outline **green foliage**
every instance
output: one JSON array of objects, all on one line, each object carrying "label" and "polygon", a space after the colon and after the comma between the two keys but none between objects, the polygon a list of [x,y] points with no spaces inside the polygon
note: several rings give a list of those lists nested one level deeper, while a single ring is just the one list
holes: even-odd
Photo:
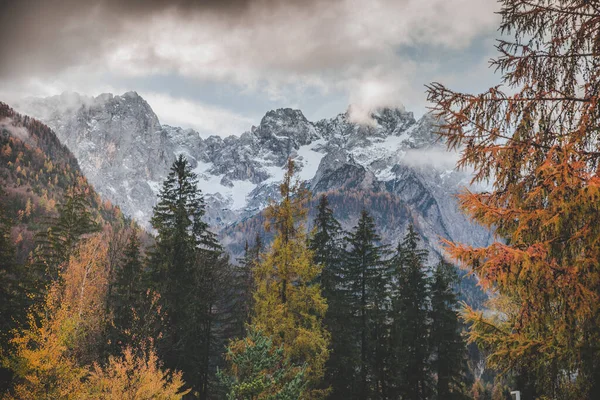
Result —
[{"label": "green foliage", "polygon": [[156,243],[150,254],[149,263],[149,281],[160,296],[160,302],[166,315],[163,338],[158,345],[159,352],[168,367],[182,369],[187,383],[193,387],[192,395],[205,399],[209,394],[213,370],[224,339],[218,337],[216,330],[218,319],[217,310],[221,308],[220,300],[224,292],[223,285],[229,275],[228,261],[214,235],[203,220],[205,206],[202,194],[197,185],[197,179],[186,159],[179,155],[161,189],[159,203],[155,208],[151,222],[157,233]]},{"label": "green foliage", "polygon": [[457,283],[458,277],[454,266],[443,260],[436,265],[431,279],[430,296],[431,307],[430,314],[431,325],[430,330],[430,347],[433,358],[431,367],[437,378],[436,387],[436,395],[438,399],[465,399],[465,388],[468,383],[465,377],[466,365],[466,345],[461,333],[461,324],[457,311],[457,301],[453,286]]},{"label": "green foliage", "polygon": [[[22,307],[17,300],[20,296],[19,279],[16,268],[15,251],[11,238],[11,233],[12,223],[4,214],[0,202],[0,345],[3,349],[6,344],[7,334],[14,326],[12,319],[15,313]],[[0,200],[3,195],[0,187]]]},{"label": "green foliage", "polygon": [[395,255],[391,261],[391,265],[396,283],[392,292],[393,321],[391,343],[392,369],[396,374],[393,380],[394,391],[404,399],[416,400],[430,398],[433,392],[432,387],[429,359],[430,351],[429,347],[430,323],[428,316],[429,307],[427,270],[425,266],[428,254],[418,247],[419,238],[411,224],[405,238],[399,244]]},{"label": "green foliage", "polygon": [[357,225],[347,236],[348,249],[345,258],[344,273],[348,324],[345,328],[348,335],[355,335],[350,348],[340,350],[356,359],[349,365],[354,365],[357,372],[355,376],[348,376],[346,386],[361,399],[379,396],[378,392],[385,389],[386,378],[385,373],[386,368],[385,361],[387,351],[384,346],[388,330],[387,311],[389,307],[389,299],[387,288],[389,277],[384,257],[387,253],[386,246],[379,245],[380,238],[377,234],[374,219],[363,209]]},{"label": "green foliage", "polygon": [[58,217],[50,219],[47,230],[39,232],[36,236],[37,247],[36,260],[39,266],[43,268],[44,278],[55,281],[59,276],[59,267],[69,261],[74,249],[83,235],[99,231],[99,226],[94,220],[90,210],[90,206],[82,189],[77,187],[72,187],[66,193],[62,203],[58,205]]},{"label": "green foliage", "polygon": [[251,314],[254,304],[253,294],[255,286],[254,283],[254,271],[260,263],[261,252],[263,251],[263,245],[261,237],[257,234],[255,239],[255,243],[250,247],[246,241],[243,257],[238,260],[238,264],[233,270],[232,275],[231,286],[232,302],[231,306],[234,329],[231,336],[240,338],[246,336],[246,327],[251,321]]},{"label": "green foliage", "polygon": [[[0,357],[8,351],[9,347],[9,342],[12,330],[16,328],[19,323],[25,320],[27,306],[29,302],[21,282],[24,273],[15,259],[15,249],[11,239],[11,233],[12,223],[4,214],[2,204],[3,193],[0,187]],[[11,373],[0,366],[0,394],[8,382]]]},{"label": "green foliage", "polygon": [[283,346],[275,347],[272,340],[258,331],[250,329],[246,338],[233,343],[227,348],[226,357],[230,366],[228,370],[218,372],[218,376],[226,391],[228,400],[256,400],[260,399],[279,400],[296,400],[301,398],[308,384],[305,374],[305,368],[293,366],[285,356]]},{"label": "green foliage", "polygon": [[317,207],[317,214],[314,220],[314,226],[313,231],[309,240],[309,247],[313,252],[313,261],[323,266],[319,280],[325,297],[331,299],[333,294],[340,283],[340,268],[342,253],[343,253],[341,240],[342,238],[342,230],[340,225],[333,215],[333,211],[330,206],[326,195],[321,195]]},{"label": "green foliage", "polygon": [[351,361],[345,351],[349,346],[347,342],[348,335],[345,330],[347,321],[345,292],[339,289],[344,285],[343,266],[343,232],[339,223],[334,216],[326,195],[320,195],[317,207],[317,214],[314,220],[312,233],[309,242],[309,247],[313,252],[315,262],[322,266],[322,271],[319,279],[322,289],[323,296],[327,299],[328,307],[324,320],[324,325],[331,335],[331,347],[330,356],[326,365],[325,382],[331,386],[331,397],[350,395],[347,385],[348,376],[352,376],[353,368]]},{"label": "green foliage", "polygon": [[129,232],[129,237],[118,262],[114,279],[109,289],[107,309],[112,316],[112,323],[107,332],[107,341],[109,345],[109,353],[115,355],[120,354],[124,348],[130,348],[134,352],[144,346],[144,341],[149,337],[158,337],[160,333],[160,321],[161,315],[158,306],[158,296],[147,288],[147,283],[144,279],[144,265],[141,252],[141,245],[138,232],[134,228]]}]

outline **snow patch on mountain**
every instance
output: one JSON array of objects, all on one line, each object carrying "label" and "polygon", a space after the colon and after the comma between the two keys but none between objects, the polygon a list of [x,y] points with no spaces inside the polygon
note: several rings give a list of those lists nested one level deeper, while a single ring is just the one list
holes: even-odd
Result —
[{"label": "snow patch on mountain", "polygon": [[414,214],[413,220],[422,222],[423,233],[432,237],[463,238],[476,237],[476,241],[483,242],[487,232],[473,226],[459,211],[453,194],[469,183],[470,172],[454,170],[457,154],[447,152],[434,133],[436,122],[429,114],[416,121],[413,114],[403,109],[380,109],[372,113],[372,123],[367,126],[353,122],[347,113],[316,122],[308,121],[300,110],[284,108],[267,112],[258,125],[237,136],[202,138],[197,131],[160,124],[149,104],[133,91],[120,96],[105,94],[92,98],[71,94],[31,100],[15,106],[18,110],[39,118],[51,127],[77,157],[84,173],[103,196],[122,207],[123,211],[147,226],[163,182],[175,157],[184,154],[196,174],[207,204],[207,222],[219,229],[238,223],[256,214],[266,206],[270,199],[279,199],[278,186],[283,178],[287,159],[294,158],[301,180],[306,181],[316,192],[350,188],[363,191],[388,192],[405,202]]}]

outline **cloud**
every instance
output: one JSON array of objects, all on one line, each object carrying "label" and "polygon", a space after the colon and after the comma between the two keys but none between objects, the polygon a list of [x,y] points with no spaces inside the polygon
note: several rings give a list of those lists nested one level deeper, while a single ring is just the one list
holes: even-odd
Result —
[{"label": "cloud", "polygon": [[[382,106],[393,106],[405,101],[423,97],[422,82],[415,84],[424,71],[433,71],[438,66],[422,61],[418,67],[400,50],[407,46],[426,46],[457,51],[464,49],[484,32],[488,32],[497,26],[496,0],[222,0],[100,0],[88,3],[77,0],[19,0],[6,5],[0,18],[0,36],[11,39],[0,42],[3,61],[0,65],[0,84],[25,80],[56,80],[60,86],[72,82],[73,74],[99,80],[108,75],[132,78],[175,74],[195,81],[235,83],[242,91],[253,91],[273,99],[286,99],[286,91],[298,92],[310,88],[326,93],[340,92],[352,102],[357,120],[364,119],[370,109]],[[80,91],[76,86],[69,89]]]},{"label": "cloud", "polygon": [[204,137],[211,135],[227,136],[232,135],[238,135],[245,131],[249,130],[253,123],[257,123],[253,119],[236,114],[228,110],[207,105],[186,99],[173,97],[168,95],[157,93],[140,93],[144,97],[156,112],[162,124],[176,126],[191,127],[198,131]]},{"label": "cloud", "polygon": [[412,167],[434,167],[440,170],[454,170],[460,158],[460,152],[449,150],[443,147],[433,147],[435,148],[417,149],[412,149],[407,151],[401,161],[402,163]]},{"label": "cloud", "polygon": [[12,136],[26,143],[31,144],[30,135],[28,131],[25,127],[19,126],[15,126],[14,121],[10,118],[6,118],[0,119],[0,131],[4,129],[8,130]]}]

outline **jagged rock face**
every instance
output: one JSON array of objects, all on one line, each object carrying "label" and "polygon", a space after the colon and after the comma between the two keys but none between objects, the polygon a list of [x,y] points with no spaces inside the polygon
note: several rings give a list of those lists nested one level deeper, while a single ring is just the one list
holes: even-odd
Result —
[{"label": "jagged rock face", "polygon": [[[239,136],[202,138],[193,130],[161,125],[148,104],[138,94],[130,92],[122,96],[102,95],[95,98],[86,98],[76,95],[65,95],[44,99],[33,99],[17,108],[49,124],[78,158],[83,170],[100,193],[122,207],[124,211],[144,223],[148,222],[160,186],[176,154],[184,154],[191,163],[207,202],[206,221],[228,236],[226,242],[235,246],[244,222],[256,216],[268,203],[269,199],[279,199],[278,186],[284,174],[284,167],[289,156],[296,161],[300,179],[307,182],[314,192],[330,192],[337,199],[342,223],[350,229],[362,207],[369,209],[380,220],[384,238],[393,244],[405,231],[408,223],[414,223],[432,248],[440,250],[439,237],[480,245],[489,243],[489,232],[470,223],[458,209],[454,194],[468,183],[469,174],[453,170],[454,160],[445,151],[434,133],[435,120],[428,115],[416,121],[412,113],[398,109],[382,109],[372,115],[374,123],[368,127],[351,122],[347,114],[314,123],[308,121],[300,110],[280,109],[268,112],[257,126]],[[353,198],[344,206],[345,198]]]},{"label": "jagged rock face", "polygon": [[29,114],[38,117],[55,131],[60,139],[76,156],[83,172],[101,195],[121,207],[124,212],[146,223],[151,215],[152,208],[156,201],[155,188],[164,178],[174,158],[173,145],[148,103],[135,92],[128,92],[121,96],[105,94],[92,98],[71,94],[65,94],[44,99],[32,99],[19,107]]}]

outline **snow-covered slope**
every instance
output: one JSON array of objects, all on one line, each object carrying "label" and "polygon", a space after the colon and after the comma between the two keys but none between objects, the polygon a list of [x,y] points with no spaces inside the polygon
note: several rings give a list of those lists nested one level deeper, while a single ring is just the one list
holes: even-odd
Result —
[{"label": "snow-covered slope", "polygon": [[[402,211],[403,221],[395,226],[384,226],[389,241],[395,241],[409,222],[415,223],[434,248],[438,248],[439,236],[484,245],[489,239],[489,232],[471,224],[458,210],[453,194],[468,182],[467,174],[453,169],[456,156],[446,152],[433,133],[433,121],[428,115],[417,121],[411,112],[400,109],[383,109],[373,114],[374,126],[363,126],[351,122],[346,114],[316,122],[308,121],[301,111],[286,108],[267,112],[258,125],[238,136],[202,138],[193,130],[161,125],[150,106],[135,91],[119,96],[105,94],[92,98],[70,94],[41,99],[31,99],[15,106],[19,111],[37,117],[54,129],[62,141],[73,151],[90,180],[101,194],[122,207],[124,212],[147,224],[160,187],[176,154],[184,154],[192,164],[207,202],[207,222],[230,235],[240,223],[253,217],[263,209],[271,198],[278,198],[277,187],[283,176],[286,160],[290,157],[296,161],[300,178],[308,183],[314,192],[360,192],[368,194],[354,197],[363,199],[364,207],[370,208],[369,195],[386,193]],[[346,225],[352,225],[356,215],[340,216]],[[386,223],[385,213],[381,210],[372,210]]]}]

